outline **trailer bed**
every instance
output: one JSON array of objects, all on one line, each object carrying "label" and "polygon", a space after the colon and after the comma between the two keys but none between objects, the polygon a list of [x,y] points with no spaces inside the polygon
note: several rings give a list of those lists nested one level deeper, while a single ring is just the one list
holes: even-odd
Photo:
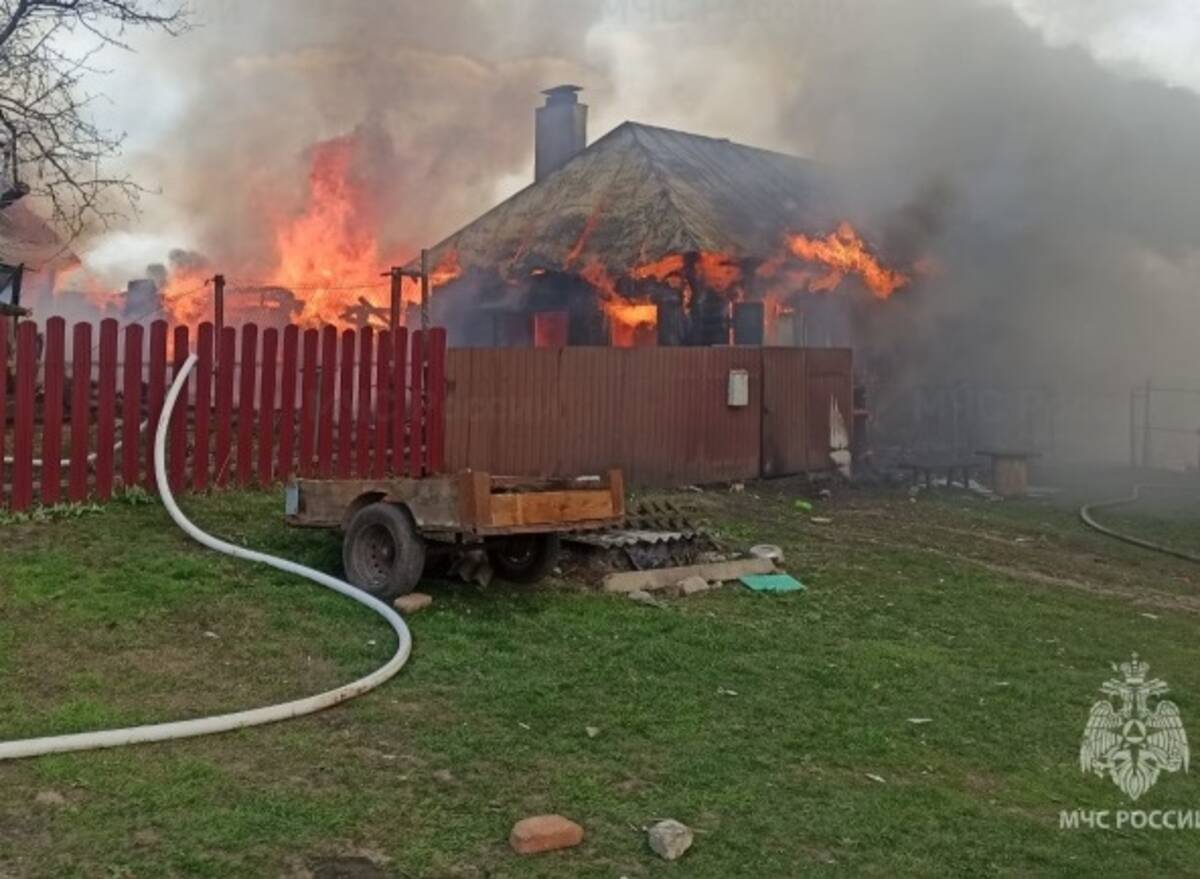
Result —
[{"label": "trailer bed", "polygon": [[483,472],[469,470],[454,474],[429,476],[418,479],[296,479],[287,488],[285,510],[289,524],[305,527],[346,527],[356,511],[369,503],[381,502],[402,504],[409,510],[419,531],[430,537],[462,536],[483,538],[500,535],[603,528],[619,523],[624,515],[624,488],[621,470],[610,470],[606,475],[542,479],[490,475]]}]

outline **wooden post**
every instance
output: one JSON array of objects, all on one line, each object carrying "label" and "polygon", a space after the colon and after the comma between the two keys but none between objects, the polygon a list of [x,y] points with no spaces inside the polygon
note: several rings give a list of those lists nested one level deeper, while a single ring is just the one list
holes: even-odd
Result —
[{"label": "wooden post", "polygon": [[214,336],[219,346],[222,336],[222,331],[224,324],[224,302],[225,278],[223,274],[216,274],[213,279],[214,289]]},{"label": "wooden post", "polygon": [[399,327],[402,301],[402,289],[403,273],[401,267],[393,266],[389,273],[391,282],[390,289],[390,306],[388,328],[392,338],[396,338],[396,332]]},{"label": "wooden post", "polygon": [[429,330],[429,291],[430,293],[428,266],[428,250],[422,248],[420,262],[420,301],[421,329],[425,331]]}]

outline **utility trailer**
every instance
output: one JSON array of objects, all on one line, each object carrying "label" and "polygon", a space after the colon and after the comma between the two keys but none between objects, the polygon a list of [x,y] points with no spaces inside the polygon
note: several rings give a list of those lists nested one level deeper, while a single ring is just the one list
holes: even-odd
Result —
[{"label": "utility trailer", "polygon": [[391,599],[414,590],[430,556],[483,548],[497,576],[510,582],[535,583],[555,565],[561,532],[604,528],[621,523],[625,513],[622,471],[612,469],[604,476],[540,479],[498,476],[470,470],[454,474],[425,476],[421,478],[295,480],[287,486],[285,509],[288,523],[301,527],[340,528],[343,532],[343,560],[348,581],[380,599]]}]

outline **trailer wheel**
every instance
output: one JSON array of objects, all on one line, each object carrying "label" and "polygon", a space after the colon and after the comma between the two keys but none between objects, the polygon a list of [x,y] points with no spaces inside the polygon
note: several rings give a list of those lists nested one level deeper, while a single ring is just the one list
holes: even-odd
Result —
[{"label": "trailer wheel", "polygon": [[560,550],[560,537],[555,533],[514,535],[489,541],[486,550],[492,568],[501,579],[514,583],[525,584],[533,583],[543,578],[555,564]]},{"label": "trailer wheel", "polygon": [[425,545],[410,515],[405,509],[389,503],[375,502],[364,507],[354,514],[345,533],[343,545],[343,562],[347,577],[352,584],[377,598],[389,600],[412,591],[419,581],[425,564]]}]

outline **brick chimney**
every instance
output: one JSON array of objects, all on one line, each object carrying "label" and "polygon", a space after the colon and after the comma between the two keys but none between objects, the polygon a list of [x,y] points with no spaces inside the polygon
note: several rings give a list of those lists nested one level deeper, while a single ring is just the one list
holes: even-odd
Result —
[{"label": "brick chimney", "polygon": [[582,90],[579,86],[563,84],[541,92],[546,96],[545,105],[536,109],[535,130],[535,181],[539,181],[560,168],[586,147],[587,105],[579,103],[577,93]]}]

